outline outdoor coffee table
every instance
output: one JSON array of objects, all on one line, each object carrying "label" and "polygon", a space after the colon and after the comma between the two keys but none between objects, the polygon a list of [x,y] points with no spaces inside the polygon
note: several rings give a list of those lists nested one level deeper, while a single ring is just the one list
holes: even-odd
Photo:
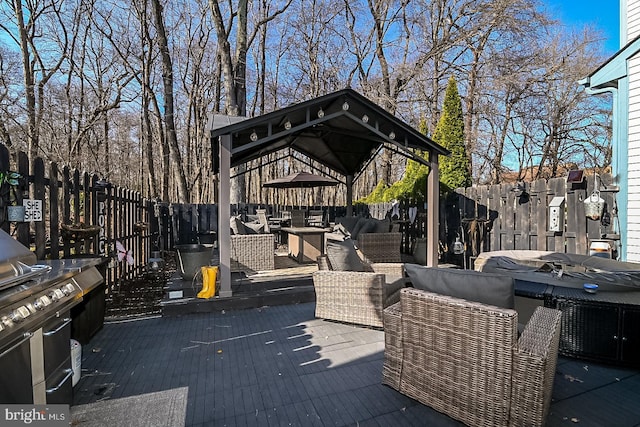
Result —
[{"label": "outdoor coffee table", "polygon": [[300,263],[307,263],[316,262],[317,257],[324,253],[324,235],[329,229],[314,227],[283,227],[282,231],[288,233],[288,255]]}]

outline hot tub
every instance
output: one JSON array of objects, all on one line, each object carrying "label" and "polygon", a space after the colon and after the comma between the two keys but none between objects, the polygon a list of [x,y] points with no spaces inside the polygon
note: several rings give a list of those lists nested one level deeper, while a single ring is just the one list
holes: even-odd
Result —
[{"label": "hot tub", "polygon": [[[640,366],[640,264],[612,260],[594,256],[538,251],[496,251],[479,254],[474,268],[479,271],[498,273],[508,275],[514,279],[516,309],[519,315],[519,322],[523,322],[536,306],[540,305],[562,310],[562,322],[559,351],[562,355],[603,362],[632,366]],[[585,288],[584,284],[597,284],[597,292]]]},{"label": "hot tub", "polygon": [[509,275],[518,280],[574,288],[583,289],[584,284],[597,284],[599,291],[622,292],[629,292],[640,291],[640,264],[620,261],[593,256],[542,251],[514,250],[512,251],[497,251],[481,253],[476,260],[474,268],[478,271],[501,273]]}]

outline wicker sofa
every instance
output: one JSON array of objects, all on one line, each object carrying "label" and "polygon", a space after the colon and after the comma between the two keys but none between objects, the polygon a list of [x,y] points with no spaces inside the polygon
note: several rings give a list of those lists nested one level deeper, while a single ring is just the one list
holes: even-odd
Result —
[{"label": "wicker sofa", "polygon": [[[402,233],[391,230],[392,223],[387,220],[379,220],[371,218],[357,217],[342,217],[336,219],[336,225],[342,226],[342,232],[347,234],[350,238],[354,239],[366,262],[373,263],[397,263],[401,262],[401,253]],[[331,233],[326,236],[330,236],[336,233]],[[338,238],[342,235],[337,234]]]},{"label": "wicker sofa", "polygon": [[274,269],[275,260],[274,246],[275,242],[273,234],[268,233],[266,234],[237,234],[231,235],[231,272],[243,272],[247,274],[252,274],[261,271]]},{"label": "wicker sofa", "polygon": [[357,241],[358,247],[367,262],[372,263],[401,263],[401,254],[400,249],[403,235],[399,232],[387,232],[375,233],[360,233],[357,237]]},{"label": "wicker sofa", "polygon": [[318,257],[319,271],[313,273],[312,277],[316,296],[315,317],[374,327],[383,327],[383,309],[399,300],[399,290],[406,286],[403,263],[378,263],[367,265],[369,271],[333,271],[326,255]]},{"label": "wicker sofa", "polygon": [[517,332],[518,320],[516,311],[416,289],[407,288],[400,291],[400,301],[384,310],[385,345],[383,383],[416,400],[470,426],[534,426],[543,425],[549,409],[554,378],[560,329],[560,311],[541,307],[537,309],[519,338]]}]

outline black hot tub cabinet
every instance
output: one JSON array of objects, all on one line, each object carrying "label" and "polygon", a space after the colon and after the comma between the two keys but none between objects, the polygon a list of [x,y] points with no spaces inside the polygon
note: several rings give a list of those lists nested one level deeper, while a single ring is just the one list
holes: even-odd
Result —
[{"label": "black hot tub cabinet", "polygon": [[[514,278],[516,296],[545,306],[562,310],[562,323],[559,354],[582,359],[628,366],[640,366],[640,265],[583,255],[536,251],[497,251],[480,254],[475,270],[505,274]],[[584,283],[594,283],[600,287],[597,293],[588,293],[583,288]]]}]

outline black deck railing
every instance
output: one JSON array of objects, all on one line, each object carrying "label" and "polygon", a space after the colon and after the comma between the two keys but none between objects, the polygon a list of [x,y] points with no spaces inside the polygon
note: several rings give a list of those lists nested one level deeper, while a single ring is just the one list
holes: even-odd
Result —
[{"label": "black deck railing", "polygon": [[[154,203],[143,198],[139,193],[104,182],[96,175],[78,171],[65,166],[60,169],[55,162],[46,163],[41,157],[33,161],[33,173],[29,172],[29,162],[26,153],[19,151],[10,153],[6,146],[0,144],[0,173],[11,178],[0,182],[0,228],[34,251],[39,260],[81,257],[101,257],[105,260],[107,285],[110,289],[119,279],[136,277],[146,266],[149,254],[159,235],[159,221],[152,221]],[[117,241],[130,257],[125,256],[122,261],[118,261],[118,246]],[[26,217],[20,217],[21,206],[25,206]]]}]

